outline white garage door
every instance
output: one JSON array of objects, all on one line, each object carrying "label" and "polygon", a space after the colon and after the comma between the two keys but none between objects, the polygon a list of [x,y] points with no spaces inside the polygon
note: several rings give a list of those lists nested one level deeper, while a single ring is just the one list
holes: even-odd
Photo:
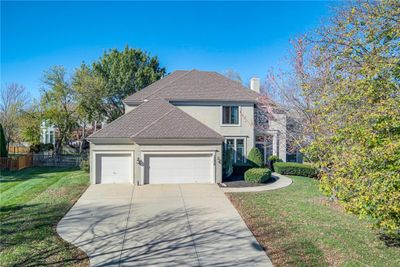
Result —
[{"label": "white garage door", "polygon": [[190,155],[184,154],[178,155],[174,155],[150,155],[145,158],[146,162],[145,183],[156,184],[190,183],[214,183],[213,175],[214,169],[213,158],[211,154],[196,154]]},{"label": "white garage door", "polygon": [[133,180],[132,171],[133,173],[133,166],[132,168],[133,160],[131,154],[98,154],[97,157],[97,183],[106,184],[127,183],[131,183]]}]

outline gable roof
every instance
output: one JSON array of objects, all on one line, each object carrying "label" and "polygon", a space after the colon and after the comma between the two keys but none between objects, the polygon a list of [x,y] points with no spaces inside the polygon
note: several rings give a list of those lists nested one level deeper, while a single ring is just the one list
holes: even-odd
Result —
[{"label": "gable roof", "polygon": [[240,83],[232,80],[216,72],[192,70],[190,71],[176,71],[162,79],[152,84],[138,92],[126,98],[123,102],[130,104],[135,104],[142,103],[144,100],[156,95],[159,97],[169,101],[233,101],[250,102],[255,103],[259,94],[245,87]]},{"label": "gable roof", "polygon": [[178,108],[170,104],[166,101],[158,97],[153,97],[136,108],[113,121],[100,130],[94,133],[88,137],[89,140],[99,138],[128,138],[133,140],[150,139],[186,139],[223,140],[222,136],[207,126],[203,124]]}]

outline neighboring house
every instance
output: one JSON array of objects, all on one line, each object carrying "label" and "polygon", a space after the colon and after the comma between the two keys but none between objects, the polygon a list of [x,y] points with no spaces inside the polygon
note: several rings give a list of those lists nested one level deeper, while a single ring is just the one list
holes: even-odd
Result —
[{"label": "neighboring house", "polygon": [[276,121],[271,121],[268,130],[261,133],[254,130],[254,115],[260,88],[259,79],[253,78],[251,84],[252,90],[215,72],[192,70],[190,71],[176,71],[125,99],[125,114],[91,135],[87,138],[90,142],[91,183],[124,183],[147,184],[188,183],[218,183],[222,181],[222,161],[224,149],[232,149],[234,164],[246,163],[246,157],[250,149],[255,146],[259,147],[265,155],[272,153],[286,160],[285,126],[285,114],[277,114]]},{"label": "neighboring house", "polygon": [[52,125],[48,124],[46,121],[42,121],[41,127],[41,131],[40,142],[46,144],[52,143],[55,147],[55,136],[56,128]]}]

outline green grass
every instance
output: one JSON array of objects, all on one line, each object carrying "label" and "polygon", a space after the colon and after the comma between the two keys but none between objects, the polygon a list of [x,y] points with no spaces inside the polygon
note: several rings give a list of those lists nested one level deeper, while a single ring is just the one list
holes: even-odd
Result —
[{"label": "green grass", "polygon": [[58,222],[87,188],[89,180],[88,174],[80,170],[68,168],[56,168],[44,167],[42,168],[30,168],[15,172],[1,171],[0,180],[0,200],[1,204],[0,213],[1,226],[0,231],[1,237],[0,242],[1,246],[0,253],[0,266],[41,266],[45,265],[58,266],[87,266],[89,262],[84,252],[61,239],[56,232],[56,226]]},{"label": "green grass", "polygon": [[356,216],[344,212],[338,204],[330,202],[327,198],[322,196],[318,188],[318,181],[309,178],[293,176],[293,185],[283,189],[258,193],[230,193],[229,197],[240,213],[258,240],[266,250],[275,266],[400,266],[400,248],[388,247],[379,238],[376,232],[371,229],[366,221],[359,220]]}]

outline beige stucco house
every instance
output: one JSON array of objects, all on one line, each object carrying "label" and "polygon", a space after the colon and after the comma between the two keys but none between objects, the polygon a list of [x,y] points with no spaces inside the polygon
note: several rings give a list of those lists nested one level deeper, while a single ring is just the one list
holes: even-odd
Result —
[{"label": "beige stucco house", "polygon": [[260,133],[254,129],[254,116],[260,89],[259,79],[252,78],[250,89],[215,72],[192,70],[190,71],[176,71],[125,99],[125,114],[88,137],[90,143],[91,183],[131,183],[140,185],[147,184],[192,183],[218,183],[222,181],[222,159],[224,149],[232,149],[234,164],[246,163],[246,156],[252,147],[257,146],[266,155],[273,154],[279,156],[282,160],[286,159],[285,127],[286,119],[285,114],[276,114],[274,121],[269,122],[268,129]]}]

